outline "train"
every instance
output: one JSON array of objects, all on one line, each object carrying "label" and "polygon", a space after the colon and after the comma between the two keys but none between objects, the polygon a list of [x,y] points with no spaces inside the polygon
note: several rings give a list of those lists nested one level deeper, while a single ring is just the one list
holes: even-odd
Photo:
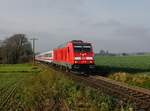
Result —
[{"label": "train", "polygon": [[58,46],[58,47],[53,49],[53,50],[39,54],[35,56],[35,60],[40,62],[44,62],[52,65],[55,66],[65,69],[67,71],[76,71],[89,72],[93,72],[95,71],[95,67],[94,54],[93,48],[91,43],[82,41],[83,40],[73,40],[68,42],[67,42]]}]

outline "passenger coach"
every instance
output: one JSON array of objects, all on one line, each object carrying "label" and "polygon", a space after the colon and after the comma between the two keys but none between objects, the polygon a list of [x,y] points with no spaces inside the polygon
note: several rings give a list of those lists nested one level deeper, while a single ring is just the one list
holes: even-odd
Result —
[{"label": "passenger coach", "polygon": [[42,62],[51,63],[52,63],[53,59],[53,51],[47,51],[49,52],[45,52],[35,56],[35,60]]}]

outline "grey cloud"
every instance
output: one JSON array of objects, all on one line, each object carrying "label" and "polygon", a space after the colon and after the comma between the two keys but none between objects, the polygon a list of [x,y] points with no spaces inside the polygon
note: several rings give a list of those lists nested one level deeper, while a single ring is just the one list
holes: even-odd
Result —
[{"label": "grey cloud", "polygon": [[[94,2],[90,2],[90,0],[44,0],[44,2],[40,0],[15,0],[13,1],[7,0],[0,5],[0,39],[8,37],[12,34],[17,33],[25,33],[29,38],[34,37],[40,38],[37,42],[37,51],[45,51],[50,50],[56,47],[61,43],[73,39],[81,39],[92,42],[95,48],[95,52],[101,49],[106,49],[113,52],[144,51],[150,51],[149,43],[150,39],[150,31],[148,23],[143,21],[142,24],[138,25],[138,19],[133,23],[129,21],[130,17],[126,15],[122,16],[123,14],[118,9],[115,13],[107,8],[101,4],[96,0]],[[127,19],[126,21],[121,19],[125,16]],[[130,16],[133,13],[128,12]]]},{"label": "grey cloud", "polygon": [[138,38],[147,37],[149,36],[150,29],[148,28],[147,28],[140,26],[123,26],[125,27],[121,27],[116,30],[116,35],[118,35],[122,36],[120,35],[124,36],[128,36],[137,38],[138,36]]},{"label": "grey cloud", "polygon": [[121,23],[119,21],[110,19],[110,20],[105,21],[101,22],[103,21],[99,22],[93,23],[91,25],[94,27],[117,27],[121,25]]}]

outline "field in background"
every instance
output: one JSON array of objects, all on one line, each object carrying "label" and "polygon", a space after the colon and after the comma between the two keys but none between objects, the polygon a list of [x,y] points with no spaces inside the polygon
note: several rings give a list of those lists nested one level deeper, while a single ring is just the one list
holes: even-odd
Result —
[{"label": "field in background", "polygon": [[129,71],[134,73],[135,71],[135,73],[138,72],[150,72],[150,56],[96,56],[95,59],[96,65],[104,67],[108,67],[112,68],[112,71],[115,71],[115,69],[117,70],[118,68],[118,71]]},{"label": "field in background", "polygon": [[16,65],[0,65],[0,91],[1,93],[5,91],[5,89],[11,89],[8,87],[10,87],[14,86],[12,85],[17,86],[16,84],[17,84],[22,81],[24,80],[22,79],[24,79],[35,74],[41,70],[36,67],[32,67],[32,65],[28,64],[18,64]]},{"label": "field in background", "polygon": [[150,56],[144,55],[146,56],[96,56],[95,59],[97,67],[97,69],[100,71],[98,72],[104,75],[107,76],[112,79],[122,82],[127,83],[134,86],[139,86],[141,87],[150,89]]},{"label": "field in background", "polygon": [[40,70],[36,68],[38,67],[32,67],[32,64],[14,64],[16,65],[8,64],[0,64],[0,73],[18,73],[16,72],[27,73],[37,72]]}]

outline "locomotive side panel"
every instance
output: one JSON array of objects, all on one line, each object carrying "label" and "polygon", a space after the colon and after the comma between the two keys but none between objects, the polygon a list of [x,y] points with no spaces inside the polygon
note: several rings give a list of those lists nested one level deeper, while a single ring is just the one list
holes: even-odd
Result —
[{"label": "locomotive side panel", "polygon": [[54,59],[53,63],[57,65],[63,66],[67,68],[71,69],[74,62],[73,59],[73,53],[72,44],[68,43],[63,47],[59,47],[61,48],[54,49]]}]

